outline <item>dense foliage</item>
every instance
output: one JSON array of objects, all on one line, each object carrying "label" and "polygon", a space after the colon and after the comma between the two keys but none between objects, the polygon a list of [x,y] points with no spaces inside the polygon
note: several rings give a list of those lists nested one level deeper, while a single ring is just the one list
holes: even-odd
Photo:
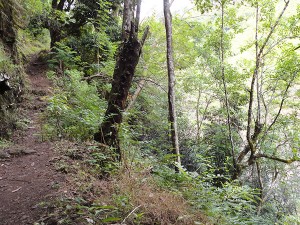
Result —
[{"label": "dense foliage", "polygon": [[[115,150],[106,145],[89,145],[104,118],[116,62],[123,46],[121,42],[123,1],[96,0],[90,1],[37,1],[25,0],[21,8],[30,16],[18,31],[24,42],[34,42],[31,51],[20,44],[19,49],[23,50],[24,57],[42,46],[50,51],[42,56],[49,66],[48,78],[53,81],[54,91],[44,115],[43,138],[54,140],[66,139],[81,143],[88,140],[89,147],[81,152],[84,163],[74,165],[73,175],[83,182],[76,186],[85,194],[75,200],[65,199],[55,204],[62,224],[82,223],[86,222],[107,223],[126,221],[131,224],[148,224],[152,217],[155,224],[162,222],[177,224],[201,224],[204,220],[209,224],[299,224],[300,196],[298,189],[300,152],[299,113],[300,52],[299,48],[300,6],[296,1],[289,0],[281,1],[264,0],[256,1],[194,1],[196,8],[183,15],[173,15],[173,37],[179,134],[182,165],[175,163],[176,155],[170,153],[170,134],[168,121],[165,34],[162,19],[154,16],[143,20],[142,27],[150,26],[150,34],[144,45],[126,104],[130,105],[123,113],[123,123],[118,127],[122,159],[121,163],[115,162]],[[90,179],[95,183],[105,177],[113,178],[115,186],[111,187],[111,200],[107,193],[103,194],[107,205],[96,198],[101,198],[101,190],[91,188],[86,182]],[[151,195],[167,199],[166,206],[177,218],[160,214],[154,208],[143,206],[142,201],[152,201]],[[5,39],[0,44],[0,70],[14,75],[17,70],[13,64],[13,59],[5,50]],[[185,210],[177,211],[170,206],[175,202],[184,205]],[[9,113],[1,106],[0,117],[8,117]],[[94,199],[83,199],[86,193],[93,195]],[[63,154],[75,157],[66,149]],[[158,207],[159,202],[153,200],[153,205]],[[205,219],[196,213],[206,214]],[[0,94],[0,103],[4,97]],[[0,10],[3,4],[0,0]]]}]

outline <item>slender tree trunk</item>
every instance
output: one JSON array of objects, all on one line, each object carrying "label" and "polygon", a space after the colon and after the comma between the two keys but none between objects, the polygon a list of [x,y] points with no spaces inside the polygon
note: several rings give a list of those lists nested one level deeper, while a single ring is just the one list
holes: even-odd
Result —
[{"label": "slender tree trunk", "polygon": [[174,61],[173,56],[172,35],[172,18],[170,10],[170,4],[169,0],[164,0],[164,8],[165,26],[166,32],[167,52],[167,56],[168,78],[168,94],[169,116],[169,120],[171,127],[172,152],[177,155],[177,162],[180,166],[181,163],[179,145],[177,126],[177,122],[175,106],[175,92],[174,88],[175,84]]},{"label": "slender tree trunk", "polygon": [[233,167],[236,172],[237,167],[236,163],[235,154],[234,144],[232,132],[231,121],[229,106],[228,93],[226,80],[225,75],[224,55],[225,54],[224,43],[224,6],[225,2],[221,3],[221,44],[220,42],[221,50],[221,74],[224,91],[225,99],[226,112],[227,116],[227,121],[228,131],[229,133],[228,138],[230,142],[231,148],[231,154],[233,163]]},{"label": "slender tree trunk", "polygon": [[[138,31],[134,22],[133,16],[133,11],[129,11],[126,9],[123,19],[123,42],[120,48],[120,52],[117,60],[114,72],[112,86],[108,102],[108,106],[105,114],[105,118],[99,128],[99,130],[94,136],[94,140],[96,141],[115,148],[118,156],[118,160],[122,159],[121,158],[121,153],[119,140],[118,136],[119,126],[123,120],[123,116],[122,114],[126,107],[126,102],[131,85],[135,70],[139,60],[141,50],[147,36],[149,30],[148,26],[140,42],[137,37]],[[134,2],[130,0],[125,0],[123,5],[125,5],[133,10],[131,6]],[[130,19],[129,21],[128,16]]]}]

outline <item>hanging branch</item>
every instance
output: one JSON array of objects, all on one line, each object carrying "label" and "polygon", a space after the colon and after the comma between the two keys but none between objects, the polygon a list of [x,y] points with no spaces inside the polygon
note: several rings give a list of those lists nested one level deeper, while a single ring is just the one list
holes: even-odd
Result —
[{"label": "hanging branch", "polygon": [[261,170],[260,165],[258,161],[256,161],[256,166],[258,178],[259,188],[260,188],[261,196],[260,196],[262,199],[263,184],[261,174]]}]

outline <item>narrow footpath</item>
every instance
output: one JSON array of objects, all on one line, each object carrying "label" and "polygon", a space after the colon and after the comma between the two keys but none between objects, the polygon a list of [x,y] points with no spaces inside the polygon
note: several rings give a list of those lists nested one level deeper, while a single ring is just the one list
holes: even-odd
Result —
[{"label": "narrow footpath", "polygon": [[43,211],[42,202],[53,199],[59,195],[58,188],[64,181],[64,176],[55,170],[53,162],[56,156],[54,151],[54,147],[52,142],[42,140],[41,133],[41,115],[47,105],[46,99],[51,93],[51,84],[46,77],[47,66],[43,63],[39,61],[37,56],[33,56],[31,61],[28,66],[26,71],[28,75],[30,88],[28,96],[25,98],[21,108],[26,118],[26,124],[25,128],[15,132],[12,139],[13,144],[6,148],[0,149],[1,153],[0,162],[0,225],[21,225],[32,224],[39,219]]}]

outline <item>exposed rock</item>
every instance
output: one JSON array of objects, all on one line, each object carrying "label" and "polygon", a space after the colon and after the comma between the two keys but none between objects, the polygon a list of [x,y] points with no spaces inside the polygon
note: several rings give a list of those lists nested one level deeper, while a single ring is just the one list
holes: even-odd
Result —
[{"label": "exposed rock", "polygon": [[13,155],[11,156],[21,155],[22,154],[22,150],[20,149],[10,149],[9,151],[8,149],[8,154]]},{"label": "exposed rock", "polygon": [[10,85],[8,81],[10,78],[7,74],[3,73],[0,73],[0,94],[4,94],[7,91],[11,90],[11,89]]},{"label": "exposed rock", "polygon": [[12,149],[8,150],[6,154],[8,154],[12,156],[16,156],[24,154],[27,155],[31,154],[35,154],[36,152],[35,150],[29,149],[17,148]]},{"label": "exposed rock", "polygon": [[5,159],[10,158],[10,155],[8,153],[1,150],[0,151],[0,159]]}]

